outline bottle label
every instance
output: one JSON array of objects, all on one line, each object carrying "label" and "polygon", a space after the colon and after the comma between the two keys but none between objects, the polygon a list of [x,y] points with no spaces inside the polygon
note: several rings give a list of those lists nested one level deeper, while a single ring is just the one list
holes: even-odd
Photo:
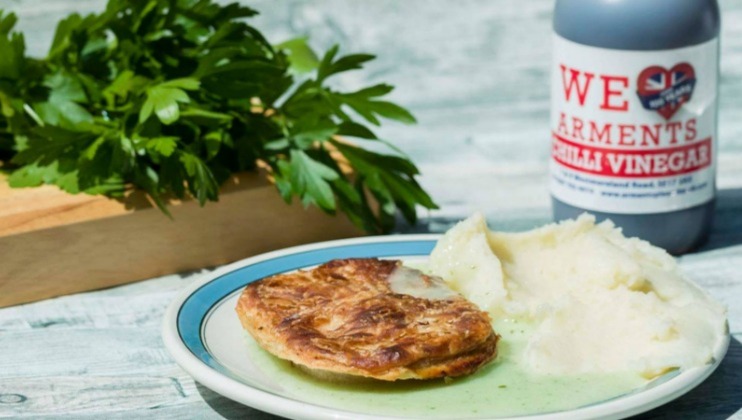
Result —
[{"label": "bottle label", "polygon": [[551,190],[554,197],[566,203],[589,210],[624,214],[655,213],[678,210],[705,203],[714,196],[716,117],[718,62],[718,38],[695,46],[659,51],[631,51],[590,47],[567,40],[555,34],[554,38],[551,101],[552,156],[551,161]]}]

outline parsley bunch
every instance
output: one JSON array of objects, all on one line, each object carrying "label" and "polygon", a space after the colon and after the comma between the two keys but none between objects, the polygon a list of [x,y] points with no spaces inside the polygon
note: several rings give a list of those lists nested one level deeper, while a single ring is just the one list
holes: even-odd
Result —
[{"label": "parsley bunch", "polygon": [[[335,91],[326,82],[336,74],[359,69],[374,56],[363,54],[340,56],[336,45],[319,60],[301,38],[274,47],[244,19],[256,15],[256,10],[236,4],[222,6],[209,0],[110,0],[104,12],[85,16],[73,14],[59,22],[48,56],[42,59],[27,57],[22,34],[12,31],[17,17],[0,12],[0,159],[11,172],[9,184],[19,187],[53,184],[69,192],[119,196],[132,187],[144,190],[166,214],[168,199],[193,196],[202,204],[217,200],[220,186],[232,173],[255,169],[262,161],[286,203],[296,197],[305,205],[315,205],[328,213],[344,212],[352,222],[370,232],[384,232],[393,227],[397,210],[411,223],[416,219],[415,207],[437,208],[415,179],[418,168],[391,145],[379,139],[369,127],[378,126],[383,118],[414,124],[414,117],[403,108],[383,99],[393,88],[383,83],[351,92]],[[381,142],[395,151],[390,155],[357,146],[367,141]]]}]

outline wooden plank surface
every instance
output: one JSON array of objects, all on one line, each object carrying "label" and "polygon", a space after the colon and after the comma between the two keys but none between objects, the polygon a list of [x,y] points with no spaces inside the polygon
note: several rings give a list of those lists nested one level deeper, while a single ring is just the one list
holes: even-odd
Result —
[{"label": "wooden plank surface", "polygon": [[[401,227],[401,231],[441,231],[474,210],[483,210],[496,228],[513,230],[531,227],[549,220],[546,166],[548,151],[548,105],[547,70],[550,55],[549,22],[553,0],[464,0],[455,2],[436,0],[259,0],[248,2],[263,13],[255,23],[277,42],[299,35],[309,35],[318,50],[339,42],[345,51],[375,52],[379,57],[365,72],[350,75],[337,82],[346,88],[383,80],[397,86],[393,99],[410,107],[421,122],[416,127],[388,124],[380,133],[407,151],[423,170],[422,183],[441,204],[441,210],[427,214],[421,227]],[[0,310],[0,416],[39,418],[137,418],[272,419],[276,418],[234,403],[195,383],[171,361],[160,341],[160,328],[164,309],[179,290],[199,276],[195,274],[170,276],[98,292],[64,297]],[[742,271],[742,138],[742,1],[723,0],[722,59],[719,176],[719,206],[711,240],[702,252],[682,257],[681,264],[691,277],[729,307],[730,327],[734,335],[730,351],[717,372],[699,387],[673,403],[649,413],[642,418],[742,418]],[[17,11],[32,51],[43,52],[51,39],[54,21],[71,10],[86,12],[100,9],[105,0],[44,0],[7,0],[0,5]]]}]

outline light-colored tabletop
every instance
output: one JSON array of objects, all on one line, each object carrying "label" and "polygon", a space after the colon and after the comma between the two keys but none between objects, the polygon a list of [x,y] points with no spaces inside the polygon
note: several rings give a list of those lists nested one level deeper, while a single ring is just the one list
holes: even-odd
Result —
[{"label": "light-colored tabletop", "polygon": [[[380,132],[410,154],[423,170],[422,183],[441,205],[441,210],[424,215],[421,226],[403,228],[399,231],[441,231],[477,209],[485,212],[493,228],[511,230],[529,228],[549,221],[550,215],[546,176],[549,100],[547,70],[549,65],[551,0],[464,0],[455,2],[438,0],[257,0],[248,2],[263,13],[253,22],[275,42],[306,34],[318,50],[339,42],[345,52],[373,52],[379,56],[365,71],[340,80],[347,87],[383,80],[398,86],[392,97],[412,110],[419,119],[418,126],[388,125]],[[276,417],[241,406],[197,384],[172,361],[159,338],[164,308],[182,288],[199,277],[199,272],[164,277],[106,290],[58,298],[0,310],[0,417],[67,418],[235,418],[272,419]],[[690,277],[728,306],[730,327],[733,337],[727,358],[707,381],[683,397],[645,415],[649,418],[742,418],[742,3],[736,0],[722,0],[723,9],[718,210],[710,242],[698,252],[680,258],[681,265]],[[88,12],[102,9],[105,0],[1,0],[0,6],[17,12],[32,52],[42,54],[51,40],[55,20],[71,11]]]}]

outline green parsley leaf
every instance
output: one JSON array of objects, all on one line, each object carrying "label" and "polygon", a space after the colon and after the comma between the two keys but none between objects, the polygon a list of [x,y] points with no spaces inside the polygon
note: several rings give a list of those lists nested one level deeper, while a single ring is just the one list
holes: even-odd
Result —
[{"label": "green parsley leaf", "polygon": [[180,118],[180,108],[179,103],[189,103],[190,99],[188,95],[184,90],[177,87],[173,87],[163,84],[148,89],[146,93],[147,99],[142,107],[139,116],[139,122],[144,123],[151,115],[153,110],[163,124],[168,125],[173,123]]},{"label": "green parsley leaf", "polygon": [[292,71],[298,74],[308,73],[316,69],[319,65],[319,60],[317,56],[308,44],[308,39],[305,37],[301,37],[286,41],[277,45],[276,44],[276,49],[281,50],[287,53]]},{"label": "green parsley leaf", "polygon": [[336,180],[339,176],[338,173],[321,163],[313,159],[302,150],[292,150],[290,154],[291,174],[291,182],[294,193],[298,195],[305,206],[311,204],[316,204],[324,210],[331,211],[335,209],[335,200],[332,190],[328,181]]},{"label": "green parsley leaf", "polygon": [[146,148],[153,153],[156,153],[164,157],[170,157],[176,149],[177,145],[178,137],[156,137],[148,140],[146,144]]},{"label": "green parsley leaf", "polygon": [[339,50],[339,46],[335,45],[326,53],[319,65],[317,77],[318,82],[321,82],[333,75],[343,72],[351,70],[361,69],[363,64],[375,58],[373,55],[365,54],[358,54],[345,56],[335,60],[335,57]]}]

